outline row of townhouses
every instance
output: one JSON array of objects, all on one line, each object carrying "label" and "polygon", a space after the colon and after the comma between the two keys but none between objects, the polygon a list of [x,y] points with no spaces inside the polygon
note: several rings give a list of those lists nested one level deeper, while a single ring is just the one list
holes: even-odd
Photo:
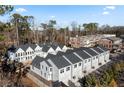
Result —
[{"label": "row of townhouses", "polygon": [[95,70],[101,66],[105,64],[110,61],[109,58],[109,51],[105,48],[101,46],[95,46],[97,47],[92,47],[88,48],[84,47],[71,49],[66,50],[66,52],[62,52],[60,51],[56,53],[56,55],[49,53],[48,54],[46,57],[36,56],[32,62],[31,67],[31,71],[40,77],[48,81],[57,82],[62,82],[67,85],[69,85],[69,81],[76,83],[79,79]]},{"label": "row of townhouses", "polygon": [[14,47],[14,46],[8,49],[8,53],[7,53],[10,60],[15,60],[20,62],[24,62],[31,61],[37,56],[39,56],[44,58],[49,54],[47,53],[51,54],[56,55],[58,51],[66,52],[65,51],[69,48],[64,45],[58,44],[24,44],[26,45],[21,45],[17,47]]}]

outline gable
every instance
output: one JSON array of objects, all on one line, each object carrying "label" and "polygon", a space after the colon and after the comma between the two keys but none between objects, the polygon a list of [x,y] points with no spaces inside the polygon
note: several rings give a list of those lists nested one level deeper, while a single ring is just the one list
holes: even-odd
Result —
[{"label": "gable", "polygon": [[64,44],[63,49],[67,49],[67,48]]},{"label": "gable", "polygon": [[16,53],[25,52],[23,49],[19,48],[16,52]]},{"label": "gable", "polygon": [[53,48],[49,48],[48,53],[55,52]]},{"label": "gable", "polygon": [[34,49],[36,50],[40,50],[43,49],[39,46],[38,46]]},{"label": "gable", "polygon": [[35,51],[30,47],[28,47],[26,51],[26,52],[29,51]]},{"label": "gable", "polygon": [[61,51],[61,49],[62,48],[58,47],[57,46],[56,51]]}]

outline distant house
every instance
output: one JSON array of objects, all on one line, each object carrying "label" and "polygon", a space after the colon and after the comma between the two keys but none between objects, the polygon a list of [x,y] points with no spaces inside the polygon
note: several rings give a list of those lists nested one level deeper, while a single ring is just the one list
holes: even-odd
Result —
[{"label": "distant house", "polygon": [[108,37],[106,38],[102,38],[98,43],[98,44],[103,46],[110,50],[114,49],[118,49],[122,47],[122,39],[115,37]]}]

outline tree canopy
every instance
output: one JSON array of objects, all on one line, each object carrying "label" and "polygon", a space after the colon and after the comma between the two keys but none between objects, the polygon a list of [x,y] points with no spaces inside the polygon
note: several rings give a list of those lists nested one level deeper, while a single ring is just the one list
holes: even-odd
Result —
[{"label": "tree canopy", "polygon": [[2,15],[2,16],[6,14],[11,12],[12,10],[13,12],[14,7],[10,5],[0,5],[0,15]]}]

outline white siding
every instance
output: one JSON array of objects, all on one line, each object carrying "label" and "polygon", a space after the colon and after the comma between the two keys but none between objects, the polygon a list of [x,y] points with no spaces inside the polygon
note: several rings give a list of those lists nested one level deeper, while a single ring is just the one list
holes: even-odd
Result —
[{"label": "white siding", "polygon": [[[71,69],[71,65],[60,69],[59,68],[59,81],[63,81],[64,83],[68,85],[68,81],[71,80],[71,70],[73,69]],[[69,67],[70,69],[70,70],[66,71],[67,67]],[[64,72],[62,73],[60,73],[60,72],[63,68]]]},{"label": "white siding", "polygon": [[59,79],[59,70],[55,65],[49,58],[48,61],[52,66],[53,67],[53,71],[52,80],[54,81],[58,81]]},{"label": "white siding", "polygon": [[42,62],[41,61],[40,66],[42,74],[42,77],[46,79],[47,80],[52,80],[48,77],[50,77],[50,69],[49,71],[50,67],[44,62],[46,61]]}]

